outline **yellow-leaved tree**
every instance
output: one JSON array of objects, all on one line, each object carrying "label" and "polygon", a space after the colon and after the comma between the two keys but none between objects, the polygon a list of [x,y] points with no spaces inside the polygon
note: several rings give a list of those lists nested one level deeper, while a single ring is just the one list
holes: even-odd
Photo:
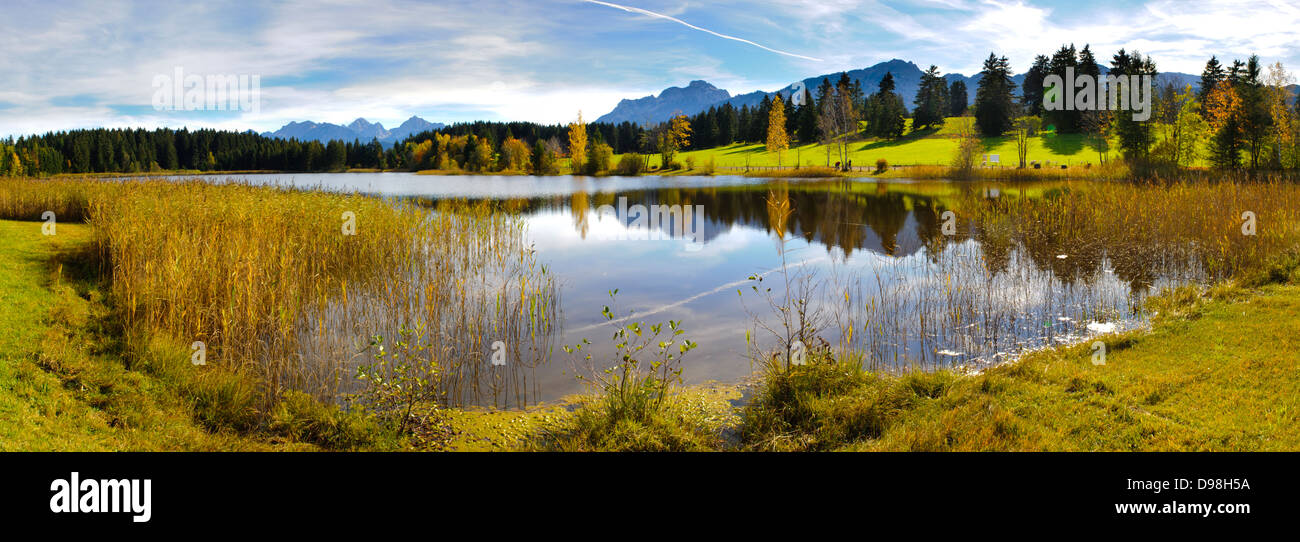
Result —
[{"label": "yellow-leaved tree", "polygon": [[780,95],[778,93],[772,102],[769,115],[769,122],[766,141],[766,150],[769,152],[776,152],[778,157],[778,167],[781,163],[781,153],[789,148],[789,141],[785,127],[786,121],[784,104]]},{"label": "yellow-leaved tree", "polygon": [[692,130],[689,120],[685,115],[677,114],[666,125],[662,126],[658,139],[659,149],[661,157],[661,167],[668,169],[674,167],[674,157],[679,150],[689,145],[689,140]]},{"label": "yellow-leaved tree", "polygon": [[582,172],[587,152],[587,142],[586,125],[583,120],[581,111],[579,111],[577,121],[569,125],[568,139],[570,160],[572,172],[576,174]]}]

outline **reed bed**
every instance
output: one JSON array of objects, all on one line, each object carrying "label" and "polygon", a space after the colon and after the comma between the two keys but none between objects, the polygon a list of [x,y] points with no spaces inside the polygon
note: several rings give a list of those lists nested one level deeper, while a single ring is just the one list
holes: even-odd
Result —
[{"label": "reed bed", "polygon": [[[447,201],[429,209],[410,201],[224,182],[134,180],[119,181],[0,179],[0,217],[37,219],[44,207],[57,208],[61,217],[83,217],[94,229],[101,262],[111,279],[111,303],[123,328],[205,343],[207,362],[253,373],[266,385],[268,401],[283,390],[300,390],[327,401],[338,401],[356,387],[352,372],[367,356],[372,337],[397,338],[401,329],[418,330],[431,366],[439,367],[440,397],[442,404],[507,399],[526,400],[526,370],[550,359],[549,342],[557,330],[555,281],[523,243],[522,220],[478,205]],[[497,340],[506,348],[506,365],[487,365]],[[352,220],[354,235],[344,230]]]},{"label": "reed bed", "polygon": [[[1239,181],[1210,183],[1069,183],[1033,198],[985,190],[972,190],[955,199],[952,209],[934,208],[935,215],[951,209],[958,223],[954,234],[922,238],[923,252],[902,258],[862,252],[849,262],[840,257],[823,266],[791,266],[793,278],[772,286],[806,285],[803,275],[822,273],[829,277],[795,293],[794,298],[819,300],[802,312],[830,315],[825,321],[811,323],[835,359],[859,360],[870,371],[900,372],[989,365],[1033,349],[1083,340],[1103,329],[1122,330],[1143,325],[1149,316],[1145,300],[1153,294],[1185,285],[1204,287],[1223,280],[1243,279],[1249,282],[1281,260],[1300,258],[1300,185],[1280,180]],[[1255,215],[1255,229],[1243,231],[1246,211]],[[790,311],[783,309],[770,318],[775,319]],[[756,327],[772,327],[761,320]],[[800,329],[787,335],[805,335]]]},{"label": "reed bed", "polygon": [[[1113,262],[1115,272],[1140,285],[1191,260],[1211,281],[1233,278],[1264,269],[1277,258],[1295,254],[1300,248],[1300,184],[1278,179],[1258,181],[1239,179],[1216,182],[1096,183],[1072,184],[1047,192],[1043,198],[1004,197],[991,199],[969,192],[958,213],[975,222],[980,231],[998,230],[1034,255],[1036,261],[1051,262],[1059,275],[1081,272],[1107,258]],[[1246,232],[1247,212],[1254,216],[1253,232]],[[1066,254],[1055,263],[1050,256]]]}]

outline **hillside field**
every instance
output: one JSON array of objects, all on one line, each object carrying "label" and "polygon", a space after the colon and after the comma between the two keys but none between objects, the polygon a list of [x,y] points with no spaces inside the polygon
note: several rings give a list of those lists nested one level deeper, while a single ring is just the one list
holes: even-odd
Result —
[{"label": "hillside field", "polygon": [[[957,145],[957,118],[951,116],[943,128],[911,132],[911,119],[907,119],[907,131],[902,138],[892,141],[872,138],[855,141],[850,145],[850,160],[855,167],[874,166],[877,160],[883,158],[892,166],[929,165],[949,165]],[[825,166],[839,161],[836,151],[831,147],[828,160],[827,146],[819,143],[794,145],[780,155],[767,152],[763,143],[739,143],[720,147],[680,152],[676,161],[686,164],[690,158],[698,169],[712,159],[717,168],[784,166]],[[1077,166],[1100,163],[1099,153],[1083,134],[1058,134],[1049,130],[1031,138],[1027,159]],[[985,153],[999,155],[1002,166],[1014,167],[1018,165],[1015,137],[1011,135],[983,138]],[[1117,142],[1112,141],[1109,158],[1117,158]],[[660,156],[656,154],[650,160],[651,166],[661,166]],[[1196,166],[1206,165],[1198,159]]]}]

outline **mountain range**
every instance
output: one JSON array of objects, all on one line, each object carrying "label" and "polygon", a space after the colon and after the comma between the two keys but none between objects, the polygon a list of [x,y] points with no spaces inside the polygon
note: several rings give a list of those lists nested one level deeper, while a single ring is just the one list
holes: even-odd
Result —
[{"label": "mountain range", "polygon": [[262,136],[305,141],[315,140],[322,142],[333,140],[370,142],[373,138],[386,145],[420,132],[443,128],[445,124],[429,122],[417,116],[412,116],[395,129],[388,130],[380,123],[372,123],[363,118],[359,118],[347,125],[341,125],[329,123],[318,123],[310,121],[292,122],[273,132],[263,132]]},{"label": "mountain range", "polygon": [[731,93],[702,80],[694,80],[685,87],[671,87],[664,90],[657,96],[647,96],[636,99],[624,99],[609,113],[598,118],[595,122],[618,123],[629,121],[638,124],[648,124],[660,122],[680,113],[690,115],[704,110],[711,106],[730,99]]},{"label": "mountain range", "polygon": [[[729,103],[735,107],[759,105],[764,96],[771,97],[779,93],[786,100],[795,88],[795,83],[774,91],[759,91],[733,96],[727,91],[704,81],[697,80],[684,87],[670,87],[656,96],[648,96],[634,100],[624,99],[610,112],[600,117],[596,121],[616,123],[628,121],[640,124],[652,124],[664,121],[676,114],[694,115],[711,107]],[[892,74],[895,82],[895,91],[904,97],[910,109],[915,108],[915,98],[920,86],[923,70],[913,62],[895,59],[868,67],[845,72],[851,80],[859,82],[865,95],[873,93],[886,73]],[[1188,83],[1199,89],[1200,75],[1172,72],[1158,74],[1155,84],[1162,86],[1169,82],[1180,88]],[[949,85],[958,80],[966,84],[969,104],[973,102],[981,75],[966,76],[955,72],[943,76]],[[824,78],[833,84],[840,78],[840,72],[808,77],[800,82],[814,94]],[[1014,88],[1019,89],[1023,83],[1025,74],[1013,75]],[[1102,74],[1109,73],[1107,66],[1100,66]]]}]

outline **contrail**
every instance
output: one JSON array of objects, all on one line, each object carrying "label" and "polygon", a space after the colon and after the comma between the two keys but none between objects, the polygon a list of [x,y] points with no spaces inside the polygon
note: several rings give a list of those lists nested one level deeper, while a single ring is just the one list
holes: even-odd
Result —
[{"label": "contrail", "polygon": [[[613,324],[621,324],[635,318],[641,318],[663,312],[686,304],[700,298],[727,290],[749,283],[751,279],[744,279],[723,284],[714,288],[696,294],[672,303],[653,308],[644,312],[630,314],[626,316],[589,325],[566,331],[570,333],[576,333],[590,330]],[[827,257],[817,257],[800,261],[786,267],[793,268],[827,260]],[[782,270],[781,266],[757,274],[754,276],[761,277]]]},{"label": "contrail", "polygon": [[797,54],[770,48],[746,39],[719,33],[708,29],[693,25],[677,18],[639,8],[627,6],[596,0],[583,0],[586,2],[614,8],[633,13],[641,14],[672,21],[692,29],[708,33],[715,36],[748,44],[770,52],[792,57],[819,62],[824,61],[821,59]]}]

